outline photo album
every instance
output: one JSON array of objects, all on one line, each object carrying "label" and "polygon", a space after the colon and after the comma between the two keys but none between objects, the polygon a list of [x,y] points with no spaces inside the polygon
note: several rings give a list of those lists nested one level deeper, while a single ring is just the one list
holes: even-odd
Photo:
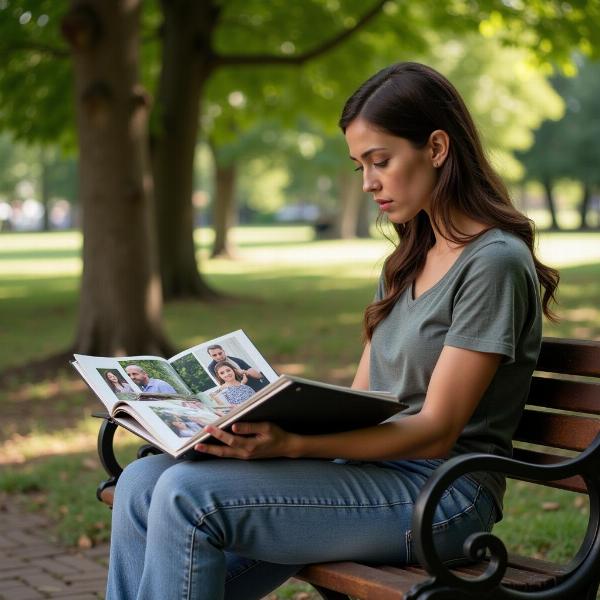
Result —
[{"label": "photo album", "polygon": [[73,366],[104,405],[112,420],[174,457],[189,456],[196,443],[216,441],[203,428],[209,424],[226,430],[237,421],[255,422],[271,421],[291,432],[308,434],[331,433],[375,425],[391,417],[405,408],[391,393],[358,390],[276,373],[243,331],[239,330],[187,349],[169,359],[154,356],[100,357],[76,354]]}]

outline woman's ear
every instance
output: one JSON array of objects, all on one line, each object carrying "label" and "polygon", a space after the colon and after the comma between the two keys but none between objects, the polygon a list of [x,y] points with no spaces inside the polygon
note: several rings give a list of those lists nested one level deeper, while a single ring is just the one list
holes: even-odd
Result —
[{"label": "woman's ear", "polygon": [[430,135],[428,144],[430,151],[431,160],[433,168],[438,168],[442,166],[448,154],[450,142],[448,134],[443,130],[437,130],[433,131]]}]

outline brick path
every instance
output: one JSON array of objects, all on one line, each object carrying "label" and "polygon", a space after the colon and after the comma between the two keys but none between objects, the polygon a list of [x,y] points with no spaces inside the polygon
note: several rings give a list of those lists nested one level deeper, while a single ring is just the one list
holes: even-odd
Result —
[{"label": "brick path", "polygon": [[[80,550],[61,546],[52,539],[51,525],[48,519],[42,515],[29,513],[19,508],[14,498],[0,493],[0,600],[34,600],[46,598],[72,600],[92,600],[104,597],[107,573],[108,553],[108,544],[103,544],[87,550]],[[315,593],[298,592],[293,594],[292,600],[313,600],[319,596]],[[278,595],[274,592],[262,600],[277,600]],[[288,592],[285,597],[290,597]]]},{"label": "brick path", "polygon": [[104,544],[87,550],[80,550],[61,547],[51,540],[50,525],[47,519],[39,515],[25,512],[19,509],[14,500],[7,496],[0,495],[0,599],[5,600],[31,600],[45,598],[72,600],[90,600],[103,598],[107,572],[108,545]]}]

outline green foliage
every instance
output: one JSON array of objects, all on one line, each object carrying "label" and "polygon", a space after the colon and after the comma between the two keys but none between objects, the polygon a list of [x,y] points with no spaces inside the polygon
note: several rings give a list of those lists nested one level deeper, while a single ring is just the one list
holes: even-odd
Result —
[{"label": "green foliage", "polygon": [[216,386],[215,384],[191,352],[176,360],[171,363],[190,389],[195,394],[206,391]]},{"label": "green foliage", "polygon": [[535,132],[535,145],[521,157],[527,169],[527,178],[552,181],[562,178],[570,178],[590,184],[600,184],[600,113],[598,109],[598,99],[600,95],[600,63],[583,62],[576,77],[554,77],[553,83],[557,91],[563,98],[566,106],[564,117],[557,121],[547,121]]},{"label": "green foliage", "polygon": [[11,130],[16,139],[46,143],[53,142],[68,147],[74,147],[74,108],[72,100],[72,67],[67,47],[60,34],[59,23],[66,4],[49,0],[41,0],[33,4],[24,0],[4,0],[0,5],[0,52],[4,58],[0,76],[0,130]]}]

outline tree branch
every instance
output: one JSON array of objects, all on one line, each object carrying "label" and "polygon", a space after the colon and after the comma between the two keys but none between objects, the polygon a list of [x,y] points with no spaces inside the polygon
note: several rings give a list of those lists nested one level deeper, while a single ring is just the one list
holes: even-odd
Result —
[{"label": "tree branch", "polygon": [[363,27],[375,16],[380,12],[387,0],[380,0],[359,19],[353,27],[344,30],[340,32],[313,49],[297,55],[278,55],[266,54],[244,55],[215,55],[214,58],[213,66],[218,67],[224,66],[259,65],[300,65],[324,53],[338,45],[357,31]]},{"label": "tree branch", "polygon": [[5,45],[0,43],[0,52],[5,53],[11,53],[23,51],[36,51],[52,57],[63,58],[69,57],[70,53],[68,49],[48,45],[34,42],[12,42]]}]

